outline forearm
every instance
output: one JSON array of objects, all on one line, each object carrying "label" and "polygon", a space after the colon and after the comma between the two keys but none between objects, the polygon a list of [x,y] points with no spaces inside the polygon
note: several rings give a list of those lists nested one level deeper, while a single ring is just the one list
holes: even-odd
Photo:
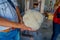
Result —
[{"label": "forearm", "polygon": [[3,18],[0,18],[0,26],[10,27],[19,28],[18,26],[20,25],[20,27],[22,26],[18,23],[12,22]]},{"label": "forearm", "polygon": [[16,8],[16,12],[18,16],[19,22],[21,21],[22,17],[19,10],[18,5]]}]

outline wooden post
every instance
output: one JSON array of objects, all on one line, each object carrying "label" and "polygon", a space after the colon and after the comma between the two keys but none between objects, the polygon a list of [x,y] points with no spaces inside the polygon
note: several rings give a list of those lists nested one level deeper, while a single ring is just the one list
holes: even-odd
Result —
[{"label": "wooden post", "polygon": [[29,10],[30,8],[29,9],[30,4],[30,0],[25,0],[25,11]]},{"label": "wooden post", "polygon": [[27,9],[27,5],[26,0],[25,1],[25,12]]},{"label": "wooden post", "polygon": [[29,8],[31,8],[29,9],[33,8],[33,0],[30,0]]},{"label": "wooden post", "polygon": [[41,8],[40,12],[43,13],[44,13],[44,10],[45,0],[41,0]]},{"label": "wooden post", "polygon": [[38,7],[41,11],[41,0],[38,0]]}]

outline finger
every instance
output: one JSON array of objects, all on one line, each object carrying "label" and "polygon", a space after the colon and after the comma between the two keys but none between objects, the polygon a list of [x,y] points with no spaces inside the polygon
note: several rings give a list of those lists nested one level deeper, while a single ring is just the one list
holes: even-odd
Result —
[{"label": "finger", "polygon": [[32,29],[31,28],[27,28],[27,30],[32,31]]}]

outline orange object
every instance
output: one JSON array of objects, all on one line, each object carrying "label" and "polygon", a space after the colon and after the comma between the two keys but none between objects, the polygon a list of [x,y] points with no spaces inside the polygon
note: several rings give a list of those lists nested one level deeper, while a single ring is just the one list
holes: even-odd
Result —
[{"label": "orange object", "polygon": [[14,30],[15,28],[9,28],[11,29],[7,29],[0,32],[8,32],[12,29]]}]

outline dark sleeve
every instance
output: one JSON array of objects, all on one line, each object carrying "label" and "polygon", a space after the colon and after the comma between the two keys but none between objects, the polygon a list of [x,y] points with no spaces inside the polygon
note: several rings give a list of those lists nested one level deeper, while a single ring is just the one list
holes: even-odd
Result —
[{"label": "dark sleeve", "polygon": [[18,6],[17,0],[11,0],[16,8],[17,5]]},{"label": "dark sleeve", "polygon": [[60,18],[60,6],[57,10],[57,18]]}]

